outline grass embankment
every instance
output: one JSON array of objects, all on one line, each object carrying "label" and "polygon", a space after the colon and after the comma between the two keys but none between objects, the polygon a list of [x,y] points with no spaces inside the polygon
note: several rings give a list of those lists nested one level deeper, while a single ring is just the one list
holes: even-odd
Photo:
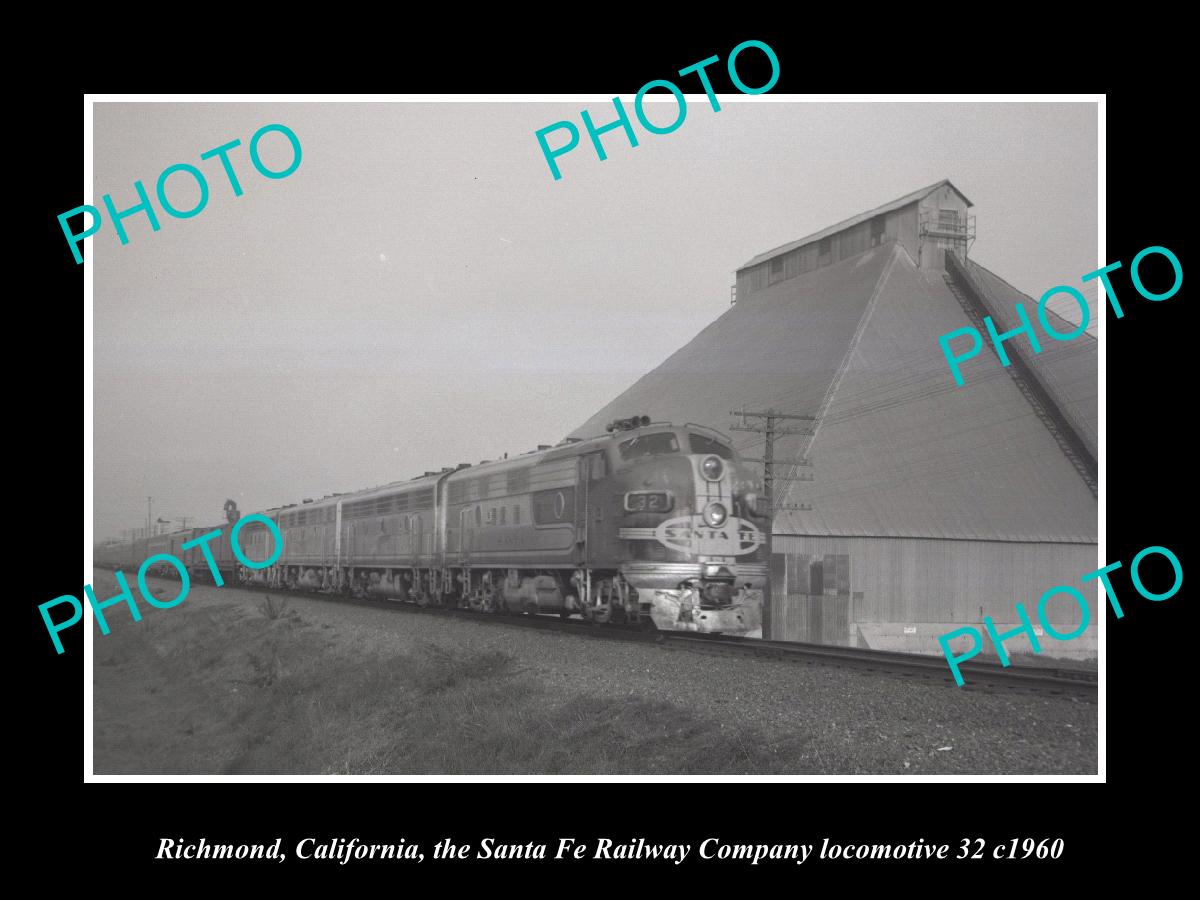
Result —
[{"label": "grass embankment", "polygon": [[95,768],[98,773],[344,774],[589,773],[688,773],[785,771],[799,748],[768,747],[758,736],[676,706],[627,696],[614,672],[611,697],[549,687],[506,652],[468,652],[427,642],[388,654],[362,651],[329,624],[315,625],[273,599],[254,608],[234,603],[189,601],[173,610],[151,611],[141,623],[113,622],[112,634],[95,640]]}]

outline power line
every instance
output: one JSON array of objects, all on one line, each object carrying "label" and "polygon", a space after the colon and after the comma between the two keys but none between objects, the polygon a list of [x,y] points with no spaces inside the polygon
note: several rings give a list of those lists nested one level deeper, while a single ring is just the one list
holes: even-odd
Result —
[{"label": "power line", "polygon": [[[744,410],[731,411],[730,415],[741,416],[742,424],[731,426],[731,430],[764,434],[764,454],[761,460],[764,470],[764,495],[770,514],[774,514],[773,499],[774,465],[774,446],[776,438],[788,435],[813,435],[813,430],[793,427],[779,426],[777,422],[783,420],[815,421],[815,416],[790,414],[770,409],[763,411],[748,411]],[[762,419],[762,425],[750,425],[747,419]]]}]

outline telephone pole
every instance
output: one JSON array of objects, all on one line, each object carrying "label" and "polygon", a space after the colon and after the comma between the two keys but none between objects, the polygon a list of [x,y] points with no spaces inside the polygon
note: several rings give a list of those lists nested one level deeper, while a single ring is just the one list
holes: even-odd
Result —
[{"label": "telephone pole", "polygon": [[152,512],[152,497],[148,496],[147,499],[147,519],[146,534],[148,538],[151,534]]},{"label": "telephone pole", "polygon": [[[750,461],[762,462],[764,469],[764,494],[768,508],[773,517],[776,508],[773,501],[775,476],[774,469],[776,462],[785,462],[774,458],[775,440],[779,437],[790,435],[810,435],[814,432],[810,428],[784,427],[775,424],[782,420],[790,420],[811,422],[815,421],[815,416],[787,414],[770,409],[754,412],[743,410],[732,411],[730,415],[741,416],[741,424],[731,425],[731,430],[758,433],[765,435],[764,456],[760,459],[746,458]],[[808,465],[808,460],[788,460],[792,465]],[[746,419],[762,419],[761,424],[750,425]],[[801,478],[795,480],[812,480],[809,478]]]},{"label": "telephone pole", "polygon": [[[776,507],[774,501],[774,468],[776,461],[774,455],[776,438],[788,435],[813,435],[812,429],[779,425],[779,421],[815,421],[815,416],[787,414],[769,408],[764,411],[735,410],[729,414],[741,417],[741,423],[731,426],[731,430],[759,433],[765,436],[764,456],[759,460],[763,465],[764,498],[771,521],[766,537],[768,572],[763,594],[762,625],[762,635],[764,639],[772,639],[771,594],[771,580],[773,544],[772,536]],[[807,460],[794,460],[793,465],[808,465]],[[781,505],[778,509],[791,508],[811,508],[803,506],[785,507]],[[749,420],[759,420],[754,424],[750,424]],[[810,476],[799,480],[812,480]]]}]

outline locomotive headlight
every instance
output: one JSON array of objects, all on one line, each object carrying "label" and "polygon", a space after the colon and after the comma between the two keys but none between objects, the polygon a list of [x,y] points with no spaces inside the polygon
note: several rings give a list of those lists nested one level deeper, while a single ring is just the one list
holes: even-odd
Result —
[{"label": "locomotive headlight", "polygon": [[723,465],[719,457],[713,456],[709,456],[702,461],[701,465],[701,469],[705,478],[711,481],[716,481],[723,475]]},{"label": "locomotive headlight", "polygon": [[712,527],[718,527],[726,521],[727,515],[727,511],[724,505],[720,503],[711,503],[705,509],[703,513],[703,517],[706,523]]}]

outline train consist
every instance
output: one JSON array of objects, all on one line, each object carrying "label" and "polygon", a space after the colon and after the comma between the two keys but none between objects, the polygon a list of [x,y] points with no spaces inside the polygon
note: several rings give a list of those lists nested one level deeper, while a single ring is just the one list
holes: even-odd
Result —
[{"label": "train consist", "polygon": [[[405,482],[264,511],[283,534],[283,553],[272,566],[257,571],[238,564],[225,532],[209,546],[225,581],[285,589],[320,591],[508,613],[578,615],[596,622],[650,623],[662,629],[741,634],[760,628],[762,591],[768,576],[766,536],[771,528],[758,479],[719,431],[692,424],[654,423],[644,416],[614,421],[605,436],[565,442],[511,458],[431,472]],[[181,558],[194,578],[207,577],[211,569],[197,547],[183,552],[181,544],[212,529],[202,528],[96,548],[97,564],[132,568],[156,552]],[[265,561],[274,551],[268,527],[254,521],[241,530],[238,546],[250,561]],[[239,515],[229,502],[225,511],[232,522]]]}]

